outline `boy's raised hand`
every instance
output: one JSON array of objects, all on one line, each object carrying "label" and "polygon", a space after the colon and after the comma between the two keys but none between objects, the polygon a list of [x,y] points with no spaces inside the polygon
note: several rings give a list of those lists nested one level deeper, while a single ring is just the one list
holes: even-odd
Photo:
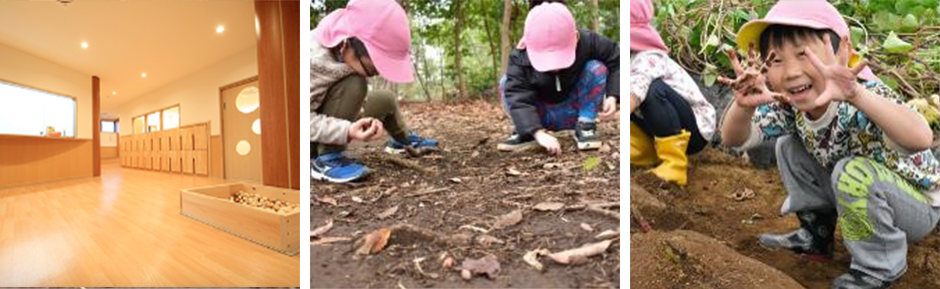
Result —
[{"label": "boy's raised hand", "polygon": [[771,91],[767,86],[765,74],[766,70],[766,62],[773,61],[777,54],[773,51],[770,52],[765,62],[761,63],[752,43],[749,47],[747,59],[744,68],[741,64],[736,53],[732,48],[726,51],[736,75],[736,79],[731,79],[720,76],[718,78],[719,82],[729,86],[735,91],[735,102],[742,106],[752,108],[777,101],[786,103],[790,100],[783,94]]},{"label": "boy's raised hand", "polygon": [[[848,67],[850,55],[850,43],[848,37],[842,37],[836,56],[836,63],[829,65],[822,62],[818,56],[809,49],[805,51],[813,66],[818,70],[825,80],[825,89],[816,99],[815,104],[819,106],[825,105],[831,101],[850,101],[859,95],[858,90],[860,87],[857,82],[857,75],[867,66],[867,62],[863,60],[855,67]],[[833,47],[829,37],[823,37],[826,47],[832,49]]]}]

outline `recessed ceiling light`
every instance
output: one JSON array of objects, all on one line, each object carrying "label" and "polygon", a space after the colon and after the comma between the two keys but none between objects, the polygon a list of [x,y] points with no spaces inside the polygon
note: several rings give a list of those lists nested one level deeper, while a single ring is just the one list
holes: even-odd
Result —
[{"label": "recessed ceiling light", "polygon": [[111,93],[114,95],[116,95],[116,91],[115,91]]},{"label": "recessed ceiling light", "polygon": [[217,30],[216,28],[217,33],[220,33],[224,31],[224,27],[222,26],[218,26]]},{"label": "recessed ceiling light", "polygon": [[81,44],[82,48],[87,48],[88,46],[87,42],[82,42]]},{"label": "recessed ceiling light", "polygon": [[146,78],[145,77],[148,75],[146,73],[142,73],[142,77]]}]

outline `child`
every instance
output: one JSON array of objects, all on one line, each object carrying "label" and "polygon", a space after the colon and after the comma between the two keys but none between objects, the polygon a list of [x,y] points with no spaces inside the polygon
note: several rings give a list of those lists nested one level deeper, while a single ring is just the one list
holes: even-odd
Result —
[{"label": "child", "polygon": [[940,214],[940,164],[930,150],[932,133],[924,119],[917,113],[902,104],[899,96],[867,70],[863,61],[859,64],[852,53],[848,27],[837,10],[830,4],[823,0],[803,1],[784,0],[777,3],[763,19],[753,21],[742,27],[737,36],[738,47],[756,47],[767,64],[766,73],[749,66],[746,71],[733,59],[738,79],[722,81],[735,87],[735,101],[726,112],[721,133],[726,145],[747,147],[778,136],[776,150],[778,167],[788,196],[780,209],[783,214],[795,212],[800,222],[800,229],[783,235],[763,234],[759,241],[766,245],[788,248],[816,260],[825,260],[832,257],[836,221],[841,227],[844,245],[852,257],[850,271],[833,280],[833,288],[886,288],[905,273],[908,243],[922,238],[934,229]]},{"label": "child", "polygon": [[496,147],[501,151],[517,151],[540,145],[554,155],[559,155],[562,151],[558,140],[547,132],[574,129],[578,148],[582,150],[600,148],[601,143],[596,133],[596,121],[601,103],[603,102],[603,111],[599,113],[602,120],[611,119],[618,115],[619,91],[619,44],[588,30],[577,29],[573,16],[563,3],[543,3],[532,8],[526,19],[522,43],[511,53],[506,76],[500,82],[500,93],[504,106],[514,125],[514,133]]},{"label": "child", "polygon": [[[653,15],[652,3],[648,0],[631,0],[631,48],[631,94],[630,153],[632,166],[653,166],[659,164],[651,173],[662,179],[683,186],[687,184],[688,156],[703,150],[714,134],[716,125],[715,110],[705,98],[689,74],[667,55],[668,49],[655,29],[650,26],[650,20]],[[649,135],[655,136],[655,141],[650,139]]]},{"label": "child", "polygon": [[[368,92],[366,78],[379,75],[392,82],[405,83],[413,81],[413,73],[410,57],[410,27],[403,9],[393,0],[358,0],[349,2],[346,8],[335,11],[325,17],[311,33],[311,166],[312,178],[334,182],[347,182],[359,179],[367,175],[369,171],[365,166],[343,155],[346,144],[352,141],[370,141],[379,139],[386,130],[391,137],[386,146],[386,152],[400,152],[406,149],[438,146],[437,141],[422,138],[409,132],[402,118],[395,95],[389,91],[378,91]],[[364,107],[363,118],[355,120]]]}]

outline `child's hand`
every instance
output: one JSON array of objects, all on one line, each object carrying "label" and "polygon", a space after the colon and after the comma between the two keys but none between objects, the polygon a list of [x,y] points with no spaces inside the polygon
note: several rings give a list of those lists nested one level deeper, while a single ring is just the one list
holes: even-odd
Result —
[{"label": "child's hand", "polygon": [[765,63],[758,63],[759,58],[754,50],[754,46],[750,44],[746,61],[746,65],[743,69],[736,53],[732,48],[726,51],[737,77],[736,79],[729,79],[722,76],[717,77],[720,82],[731,87],[735,93],[735,102],[740,106],[752,108],[777,101],[786,103],[790,100],[783,94],[771,91],[767,86],[765,74],[766,70],[766,63],[771,61],[776,57],[776,53],[772,50],[769,54]]},{"label": "child's hand", "polygon": [[549,154],[557,156],[562,154],[562,150],[560,144],[556,138],[543,130],[538,130],[534,135],[536,142],[547,150]]},{"label": "child's hand", "polygon": [[615,97],[607,97],[603,103],[603,110],[599,114],[600,120],[604,121],[611,120],[619,118],[619,106]]},{"label": "child's hand", "polygon": [[350,141],[356,140],[359,141],[372,141],[380,138],[384,132],[381,122],[373,118],[362,118],[353,123],[349,128],[348,137]]},{"label": "child's hand", "polygon": [[[856,98],[859,94],[859,86],[857,82],[857,75],[867,66],[867,62],[864,60],[854,67],[849,68],[848,65],[850,54],[850,43],[848,37],[843,37],[840,42],[840,46],[836,55],[837,63],[830,65],[824,64],[813,51],[807,48],[806,53],[812,64],[820,73],[825,79],[825,89],[817,98],[815,102],[818,106],[825,105],[831,101],[850,101]],[[833,47],[829,37],[823,37],[826,47],[832,48]]]}]

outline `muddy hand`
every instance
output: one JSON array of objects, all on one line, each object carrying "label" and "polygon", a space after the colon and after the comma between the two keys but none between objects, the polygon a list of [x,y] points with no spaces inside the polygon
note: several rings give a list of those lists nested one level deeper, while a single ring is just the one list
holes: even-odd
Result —
[{"label": "muddy hand", "polygon": [[772,91],[767,87],[765,74],[767,71],[767,62],[772,62],[776,57],[776,52],[771,50],[765,61],[761,61],[752,44],[749,47],[747,58],[743,67],[736,53],[732,48],[726,51],[737,77],[732,79],[721,76],[718,77],[719,82],[729,86],[735,91],[735,101],[740,105],[747,107],[754,107],[774,102],[788,103],[789,99],[783,94]]}]

